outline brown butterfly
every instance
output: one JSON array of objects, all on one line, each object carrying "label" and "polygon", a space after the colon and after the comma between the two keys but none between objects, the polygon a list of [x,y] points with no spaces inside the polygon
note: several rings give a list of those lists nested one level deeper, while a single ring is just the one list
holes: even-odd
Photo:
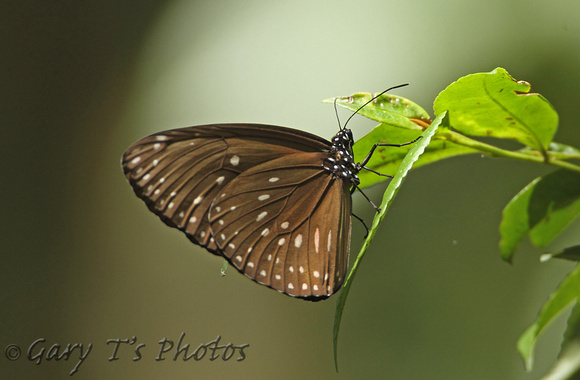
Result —
[{"label": "brown butterfly", "polygon": [[351,130],[343,128],[329,141],[307,132],[278,126],[253,124],[213,124],[159,132],[137,142],[124,153],[122,164],[125,174],[137,195],[168,225],[183,231],[192,242],[225,259],[239,271],[258,283],[270,287],[290,296],[315,301],[326,299],[341,288],[347,273],[351,231],[351,194],[359,185],[358,172],[363,169],[377,146],[400,146],[393,144],[377,144],[360,164],[355,162],[352,150],[354,142]]}]

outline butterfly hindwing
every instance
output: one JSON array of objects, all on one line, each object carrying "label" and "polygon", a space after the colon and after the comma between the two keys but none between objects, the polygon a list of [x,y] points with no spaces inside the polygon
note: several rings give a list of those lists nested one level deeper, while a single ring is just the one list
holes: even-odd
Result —
[{"label": "butterfly hindwing", "polygon": [[210,209],[209,218],[212,233],[219,249],[238,270],[259,283],[293,296],[315,300],[324,299],[340,288],[344,280],[348,259],[350,233],[351,201],[348,182],[334,177],[332,173],[321,169],[322,163],[328,153],[298,153],[269,161],[245,171],[220,190]]}]

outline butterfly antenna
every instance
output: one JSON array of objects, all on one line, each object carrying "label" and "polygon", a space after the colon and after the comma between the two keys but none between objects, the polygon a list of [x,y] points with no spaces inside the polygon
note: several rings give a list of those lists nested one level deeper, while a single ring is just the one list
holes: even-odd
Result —
[{"label": "butterfly antenna", "polygon": [[339,130],[342,130],[343,128],[341,126],[339,115],[337,109],[337,103],[336,105],[337,98],[334,98],[334,107],[335,113],[339,128]]},{"label": "butterfly antenna", "polygon": [[[406,83],[404,84],[403,84],[391,87],[383,91],[377,95],[376,95],[364,104],[357,109],[347,120],[344,125],[345,129],[348,123],[352,118],[354,116],[362,109],[367,105],[385,93],[391,90],[403,87],[408,85],[410,84]],[[335,110],[336,108],[336,98],[335,100]]]}]

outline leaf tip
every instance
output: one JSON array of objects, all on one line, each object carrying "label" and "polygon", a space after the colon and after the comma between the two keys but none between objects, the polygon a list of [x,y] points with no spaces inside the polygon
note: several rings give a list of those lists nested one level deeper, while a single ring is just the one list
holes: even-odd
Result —
[{"label": "leaf tip", "polygon": [[500,248],[501,253],[501,257],[503,261],[509,264],[513,264],[513,252],[507,252],[503,250]]}]

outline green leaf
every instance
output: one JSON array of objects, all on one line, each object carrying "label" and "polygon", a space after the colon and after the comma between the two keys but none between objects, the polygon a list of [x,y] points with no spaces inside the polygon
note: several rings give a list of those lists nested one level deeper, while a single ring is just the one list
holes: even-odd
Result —
[{"label": "green leaf", "polygon": [[518,350],[524,360],[527,370],[531,370],[533,363],[533,352],[538,336],[551,321],[568,306],[573,302],[577,302],[580,297],[580,266],[576,266],[574,270],[568,275],[558,287],[555,292],[551,294],[549,298],[543,306],[536,320],[521,336],[517,344]]},{"label": "green leaf", "polygon": [[541,95],[529,92],[531,87],[526,81],[515,81],[503,68],[497,68],[491,72],[472,74],[461,78],[447,87],[435,100],[434,109],[436,114],[448,109],[451,126],[464,134],[474,136],[487,136],[517,140],[523,144],[540,151],[545,151],[552,139],[557,129],[558,123],[558,116],[550,103]]},{"label": "green leaf", "polygon": [[[580,159],[580,150],[574,147],[567,145],[555,142],[551,142],[548,147],[547,153],[550,158],[554,159],[565,160],[576,159]],[[517,151],[519,152],[535,156],[539,155],[539,152],[528,147],[525,147]]]},{"label": "green leaf", "polygon": [[[416,119],[424,125],[427,126],[431,121],[429,114],[417,104],[405,98],[390,94],[383,94],[363,108],[358,111],[358,114],[381,123],[405,129],[420,131],[424,129],[410,119]],[[374,96],[369,93],[360,92],[349,96],[339,97],[336,98],[336,104],[353,111],[356,111]],[[325,103],[334,103],[335,98],[322,100]]]},{"label": "green leaf", "polygon": [[[567,324],[566,330],[564,334],[564,340],[561,346],[564,348],[569,345],[576,344],[580,344],[580,303],[577,302],[572,311],[568,319]],[[577,359],[580,360],[580,354]],[[576,362],[579,364],[580,365],[580,362]],[[580,366],[578,368],[580,369]]]},{"label": "green leaf", "polygon": [[540,247],[545,246],[561,233],[564,228],[580,214],[580,174],[565,170],[559,170],[542,177],[536,178],[516,195],[503,210],[503,216],[500,226],[500,233],[501,237],[500,246],[502,257],[506,260],[510,261],[521,239],[528,233],[533,244]]},{"label": "green leaf", "polygon": [[338,349],[338,336],[342,314],[349,291],[359,266],[363,258],[365,253],[377,231],[380,224],[383,219],[404,179],[421,154],[425,151],[437,129],[444,121],[446,114],[442,112],[424,132],[421,139],[413,144],[407,155],[402,161],[400,166],[396,172],[394,177],[389,184],[383,196],[382,202],[380,206],[380,211],[375,216],[371,228],[343,285],[337,303],[335,317],[333,336],[335,367],[338,372],[338,361],[337,357]]},{"label": "green leaf", "polygon": [[555,142],[551,142],[548,148],[549,152],[555,157],[562,159],[580,159],[580,150],[574,147],[567,145]]},{"label": "green leaf", "polygon": [[[363,160],[374,144],[378,142],[382,142],[398,144],[414,140],[420,133],[416,131],[398,128],[384,124],[381,124],[376,127],[368,134],[356,142],[353,147],[354,156],[357,161]],[[457,144],[449,141],[433,139],[425,151],[414,165],[415,168],[446,158],[461,155],[479,153],[479,151],[475,149]],[[412,145],[400,147],[378,147],[371,159],[365,166],[383,174],[393,175],[408,152],[412,147]],[[363,170],[358,173],[361,183],[360,187],[364,188],[379,182],[387,181],[386,177],[379,176],[374,173]]]},{"label": "green leaf", "polygon": [[564,259],[572,261],[580,261],[580,245],[575,245],[577,246],[568,247],[556,252],[552,253],[545,253],[539,258],[543,262],[550,260],[548,259],[555,258]]},{"label": "green leaf", "polygon": [[557,360],[549,373],[542,378],[544,380],[563,380],[578,379],[580,376],[580,303],[577,302],[568,318],[566,330],[564,334],[564,341]]}]

